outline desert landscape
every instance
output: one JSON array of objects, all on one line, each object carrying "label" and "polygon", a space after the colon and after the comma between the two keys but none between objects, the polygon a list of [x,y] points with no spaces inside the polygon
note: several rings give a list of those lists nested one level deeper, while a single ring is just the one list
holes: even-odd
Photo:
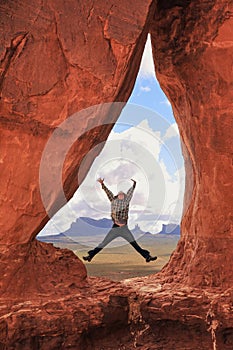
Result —
[{"label": "desert landscape", "polygon": [[[153,252],[158,258],[156,261],[147,264],[142,257],[138,255],[130,245],[125,245],[122,247],[106,248],[93,259],[91,263],[85,263],[89,276],[93,276],[106,277],[112,280],[118,281],[134,277],[140,277],[145,276],[159,272],[168,261],[171,254],[175,249],[178,241],[177,237],[170,239],[163,238],[155,240],[152,245],[142,240],[137,241],[144,248]],[[80,257],[80,258],[87,253],[85,249],[79,249],[74,252]]]},{"label": "desert landscape", "polygon": [[[99,253],[90,263],[84,262],[87,269],[88,276],[94,276],[105,277],[115,281],[119,281],[128,278],[145,276],[159,272],[168,261],[171,254],[175,249],[179,239],[180,238],[178,234],[159,234],[155,235],[147,234],[142,235],[137,235],[138,237],[137,242],[144,248],[149,250],[159,258],[155,262],[146,263],[144,260],[129,244],[125,244],[123,239],[117,239]],[[70,236],[62,236],[58,237],[54,236],[45,237],[39,237],[40,240],[53,243],[56,247],[71,249],[82,261],[82,257],[87,254],[87,251],[91,249],[100,242],[105,236],[96,234],[94,238],[91,236],[85,236],[86,245],[77,243],[79,237],[76,237],[76,242],[71,240]]]},{"label": "desert landscape", "polygon": [[[0,2],[0,111],[1,147],[0,168],[1,185],[0,210],[0,349],[5,350],[117,350],[233,350],[233,220],[232,207],[233,200],[232,181],[233,71],[232,67],[233,47],[233,0],[198,0],[194,1],[178,0],[108,0],[67,1],[49,0],[6,0]],[[159,84],[172,108],[179,132],[185,167],[185,190],[179,241],[144,242],[158,257],[158,261],[146,265],[130,247],[107,248],[89,264],[84,264],[81,258],[89,245],[79,246],[70,242],[61,249],[54,244],[37,239],[38,234],[57,212],[68,203],[86,177],[92,164],[103,148],[108,137],[131,95],[139,70],[148,34],[153,54],[153,67]],[[158,171],[150,176],[156,183]],[[154,164],[148,157],[148,169]],[[132,142],[127,148],[136,148]]]}]

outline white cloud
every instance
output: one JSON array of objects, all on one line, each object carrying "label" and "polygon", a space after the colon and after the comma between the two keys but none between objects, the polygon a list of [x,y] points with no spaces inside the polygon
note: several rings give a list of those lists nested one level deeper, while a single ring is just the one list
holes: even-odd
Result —
[{"label": "white cloud", "polygon": [[[162,140],[161,132],[152,130],[149,125],[146,118],[138,124],[120,133],[116,133],[112,131],[101,153],[96,158],[84,181],[68,204],[58,212],[52,220],[53,226],[57,227],[57,232],[61,232],[70,227],[71,223],[81,216],[88,216],[96,219],[104,217],[110,217],[110,204],[106,196],[99,183],[96,181],[98,177],[103,177],[107,186],[111,189],[114,194],[121,190],[126,191],[132,185],[131,178],[134,178],[138,182],[131,203],[129,221],[129,227],[133,228],[137,222],[143,230],[154,233],[158,232],[161,227],[160,217],[166,216],[170,222],[175,222],[180,220],[182,209],[184,186],[184,167],[176,170],[175,176],[171,176],[168,171],[164,162],[160,157],[160,153],[163,142],[176,135],[177,137],[177,127],[174,123],[166,130],[165,135]],[[44,233],[49,233],[49,228],[45,228]],[[171,148],[171,158],[175,157]],[[94,148],[91,152],[95,152]]]},{"label": "white cloud", "polygon": [[173,123],[167,130],[163,138],[164,141],[169,139],[173,137],[178,137],[179,139],[179,131],[177,123]]},{"label": "white cloud", "polygon": [[146,92],[150,92],[151,90],[152,89],[148,86],[141,86],[140,89],[141,91]]},{"label": "white cloud", "polygon": [[152,77],[155,78],[155,72],[153,59],[152,52],[151,40],[150,33],[147,38],[147,39],[140,67],[139,73],[139,77],[144,78],[148,78]]}]

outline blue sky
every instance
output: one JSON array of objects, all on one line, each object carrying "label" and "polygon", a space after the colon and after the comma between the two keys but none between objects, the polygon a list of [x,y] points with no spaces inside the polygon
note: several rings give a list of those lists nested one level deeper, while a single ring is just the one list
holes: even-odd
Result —
[{"label": "blue sky", "polygon": [[50,221],[40,234],[55,234],[66,231],[79,216],[87,216],[97,219],[110,216],[110,209],[105,194],[96,180],[99,177],[104,177],[108,186],[115,192],[122,190],[126,191],[132,184],[130,178],[134,177],[137,181],[137,190],[132,198],[129,220],[129,227],[133,228],[137,222],[143,230],[153,233],[159,232],[163,223],[179,223],[182,212],[184,185],[184,164],[181,152],[179,132],[172,111],[170,103],[161,89],[155,76],[150,39],[148,37],[137,79],[131,96],[109,136],[101,153],[96,158],[84,181],[71,199]]},{"label": "blue sky", "polygon": [[[146,118],[150,127],[155,131],[160,130],[162,136],[165,131],[164,125],[161,126],[161,117],[166,120],[170,124],[176,124],[171,105],[161,88],[155,74],[150,38],[149,34],[144,51],[140,68],[133,91],[127,104],[133,104],[145,107],[144,113],[148,111]],[[169,154],[169,149],[175,150],[176,154],[176,163],[178,162],[178,168],[182,167],[183,159],[180,145],[178,145],[180,139],[174,138],[169,139],[171,140],[167,140],[166,145],[161,145],[160,157],[161,161],[163,159],[171,176],[174,174],[176,166],[177,166],[171,158]],[[124,111],[119,118],[113,130],[114,132],[119,133],[129,128],[127,124],[130,120],[133,126],[138,124],[146,117],[139,113],[135,113],[133,117],[129,116],[130,113]],[[150,115],[150,110],[154,112]],[[155,118],[157,113],[159,118]]]},{"label": "blue sky", "polygon": [[[155,75],[150,38],[149,34],[144,51],[139,71],[133,91],[128,102],[129,103],[140,105],[157,112],[159,114],[168,120],[171,124],[175,122],[172,110],[171,105],[166,96],[160,87],[159,83]],[[152,122],[152,118],[149,122],[152,128],[157,129],[156,121]],[[117,126],[115,126],[116,133],[118,130]],[[121,116],[118,120],[121,121]]]},{"label": "blue sky", "polygon": [[[139,73],[133,90],[130,98],[128,102],[134,104],[140,105],[152,110],[163,116],[171,123],[175,122],[171,106],[169,101],[164,93],[161,89],[154,72],[149,76],[145,76]],[[156,120],[154,123],[150,120],[150,125],[153,129],[154,124],[156,130]]]}]

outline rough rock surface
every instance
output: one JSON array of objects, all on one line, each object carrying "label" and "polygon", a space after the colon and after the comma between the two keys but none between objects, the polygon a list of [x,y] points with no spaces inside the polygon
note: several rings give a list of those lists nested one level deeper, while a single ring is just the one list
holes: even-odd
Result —
[{"label": "rough rock surface", "polygon": [[172,349],[183,350],[218,350],[231,350],[233,345],[233,307],[232,303],[233,291],[229,289],[225,291],[211,288],[200,289],[182,285],[177,290],[177,285],[167,284],[156,276],[126,280],[122,283],[112,282],[108,280],[99,278],[88,278],[88,282],[85,286],[75,289],[66,295],[46,296],[40,299],[24,299],[16,301],[0,301],[0,349],[40,349],[107,350],[131,350],[135,348],[142,350],[168,350]]},{"label": "rough rock surface", "polygon": [[233,246],[233,215],[232,211],[233,195],[232,189],[233,157],[232,131],[233,121],[233,91],[232,87],[233,75],[232,65],[233,49],[233,1],[214,1],[196,2],[182,1],[165,3],[159,0],[151,30],[154,60],[157,76],[163,89],[171,101],[183,143],[186,169],[186,184],[185,205],[181,228],[182,236],[177,248],[163,274],[168,276],[169,280],[181,281],[187,284],[198,286],[207,286],[224,288],[233,286],[233,264],[231,263]]},{"label": "rough rock surface", "polygon": [[27,244],[15,244],[9,247],[1,245],[0,252],[1,276],[3,276],[0,283],[1,287],[1,298],[8,300],[21,300],[35,298],[39,298],[50,295],[52,297],[65,295],[73,290],[86,285],[87,272],[85,267],[74,253],[68,249],[63,249],[55,248],[52,244],[48,244],[35,240]]},{"label": "rough rock surface", "polygon": [[[42,202],[39,184],[40,176],[40,161],[47,141],[57,126],[76,112],[97,104],[115,101],[126,101],[130,94],[136,77],[148,31],[147,19],[151,2],[135,1],[133,9],[130,2],[127,7],[124,1],[85,1],[80,3],[75,0],[63,1],[52,0],[32,2],[26,0],[13,2],[5,1],[0,4],[1,31],[0,54],[1,67],[0,72],[0,101],[1,155],[0,237],[1,251],[4,258],[1,262],[0,271],[4,271],[8,264],[8,276],[14,276],[21,265],[22,258],[27,259],[28,250],[33,255],[39,246],[31,243],[49,218]],[[68,200],[78,187],[76,175],[80,164],[87,153],[96,145],[100,144],[97,151],[101,150],[101,144],[107,137],[118,116],[117,112],[111,113],[104,112],[98,114],[98,124],[110,123],[100,128],[91,128],[96,124],[93,113],[80,120],[76,126],[81,135],[89,129],[89,133],[77,141],[68,153],[63,166],[63,181],[65,193]],[[70,265],[77,264],[80,268],[80,276],[70,268],[70,280],[82,281],[85,276],[83,264],[71,256]],[[65,203],[59,200],[59,189],[50,193],[53,213]],[[58,169],[54,167],[45,169],[52,180]],[[67,138],[65,130],[59,144],[65,143]],[[58,250],[50,248],[50,255],[56,256]],[[87,161],[86,172],[96,153]],[[8,285],[8,290],[12,289],[14,284],[13,277],[8,279],[13,285]],[[4,281],[0,293],[6,294]],[[16,297],[23,291],[14,289]],[[48,279],[48,289],[52,285]],[[31,269],[37,272],[36,265]],[[51,280],[57,279],[53,274]],[[132,65],[134,70],[128,70]],[[54,159],[57,153],[54,149]],[[32,260],[31,264],[37,263]]]},{"label": "rough rock surface", "polygon": [[109,349],[124,348],[124,340],[127,342],[132,338],[128,327],[128,318],[130,307],[128,297],[128,290],[120,284],[105,280],[95,280],[90,279],[88,284],[78,290],[71,292],[67,295],[53,298],[47,298],[17,302],[1,303],[0,306],[2,317],[0,317],[0,348],[3,349],[54,349],[76,349],[80,350],[97,349]]},{"label": "rough rock surface", "polygon": [[[151,8],[151,2],[134,1],[84,2],[52,0],[31,2],[25,1],[1,2],[1,67],[0,74],[1,108],[0,120],[1,126],[1,228],[0,232],[1,252],[0,267],[1,271],[0,348],[5,349],[134,349],[198,349],[229,350],[233,348],[233,290],[232,251],[233,247],[232,216],[232,107],[233,1],[156,1]],[[71,252],[59,250],[36,241],[35,236],[48,219],[41,200],[39,190],[39,163],[46,141],[57,126],[75,112],[98,103],[127,100],[135,80],[148,30],[151,32],[156,72],[161,85],[171,101],[181,134],[187,174],[184,215],[181,227],[181,239],[167,266],[157,275],[141,279],[133,279],[122,284],[96,279],[86,279],[86,271],[83,265]],[[77,187],[74,179],[82,159],[91,148],[106,138],[117,115],[116,111],[110,121],[110,125],[90,131],[87,138],[79,140],[70,151],[64,164],[63,180],[66,195],[69,199]],[[84,131],[93,123],[93,115],[80,121],[80,129]],[[102,113],[100,123],[108,120],[107,113]],[[56,211],[62,203],[58,202],[52,210]],[[55,193],[54,204],[60,195]],[[92,162],[89,158],[86,168]]]},{"label": "rough rock surface", "polygon": [[164,282],[164,277],[161,273],[160,275],[149,276],[142,278],[136,278],[123,282],[127,287],[131,287],[138,297],[138,309],[144,324],[144,329],[146,334],[138,334],[140,341],[143,345],[147,344],[147,338],[152,339],[152,345],[149,345],[148,349],[163,349],[168,350],[172,349],[199,350],[230,350],[233,346],[233,319],[232,315],[233,307],[233,290],[230,288],[224,290],[220,288],[198,288],[179,283],[168,283]]}]

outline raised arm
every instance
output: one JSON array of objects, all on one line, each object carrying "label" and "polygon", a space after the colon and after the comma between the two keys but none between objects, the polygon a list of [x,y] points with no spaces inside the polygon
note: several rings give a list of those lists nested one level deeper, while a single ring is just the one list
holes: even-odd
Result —
[{"label": "raised arm", "polygon": [[104,179],[99,178],[97,181],[101,184],[102,188],[105,192],[110,201],[112,201],[114,197],[113,193],[106,187],[104,183]]},{"label": "raised arm", "polygon": [[136,181],[132,179],[131,179],[133,182],[133,186],[127,191],[126,198],[127,202],[131,202],[130,201],[133,195],[134,190],[136,186]]}]

